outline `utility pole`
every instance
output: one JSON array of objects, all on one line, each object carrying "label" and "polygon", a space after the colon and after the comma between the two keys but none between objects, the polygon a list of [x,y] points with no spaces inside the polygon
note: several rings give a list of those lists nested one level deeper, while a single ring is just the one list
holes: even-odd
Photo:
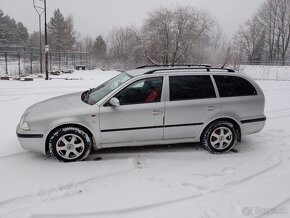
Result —
[{"label": "utility pole", "polygon": [[46,4],[46,0],[44,0],[44,6],[45,22],[45,59],[46,75],[46,80],[50,79],[49,78],[48,67],[48,57],[49,47],[48,43],[47,28],[47,15]]},{"label": "utility pole", "polygon": [[39,54],[40,70],[41,75],[43,72],[42,55],[42,42],[41,25],[41,16],[44,12],[44,7],[40,4],[39,3],[40,0],[33,0],[33,5],[35,9],[38,14],[39,18]]}]

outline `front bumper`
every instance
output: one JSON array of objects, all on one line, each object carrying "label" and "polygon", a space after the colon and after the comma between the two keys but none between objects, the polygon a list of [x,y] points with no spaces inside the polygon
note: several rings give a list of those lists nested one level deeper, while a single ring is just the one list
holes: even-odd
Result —
[{"label": "front bumper", "polygon": [[33,131],[24,131],[20,129],[19,125],[18,124],[16,131],[17,137],[22,147],[26,150],[27,150],[39,153],[46,154],[45,143],[45,139],[43,134],[39,132]]}]

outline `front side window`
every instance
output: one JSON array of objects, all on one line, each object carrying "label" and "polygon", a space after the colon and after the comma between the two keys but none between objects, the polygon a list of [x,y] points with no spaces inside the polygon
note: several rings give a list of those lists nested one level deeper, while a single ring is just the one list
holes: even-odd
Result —
[{"label": "front side window", "polygon": [[111,92],[124,83],[131,78],[132,78],[129,74],[125,73],[122,73],[111,79],[99,86],[93,89],[87,91],[82,94],[82,99],[84,102],[89,104],[92,105],[96,103]]},{"label": "front side window", "polygon": [[257,95],[257,91],[256,90],[251,83],[246,80],[243,78],[234,76],[216,75],[214,78],[218,88],[220,95],[220,97],[231,97],[244,96],[248,96]]},{"label": "front side window", "polygon": [[216,97],[215,92],[210,76],[206,75],[187,75],[185,76],[171,76],[169,77],[170,89],[170,101],[190,100],[199,99],[210,98],[214,98]]},{"label": "front side window", "polygon": [[151,103],[160,102],[161,100],[163,77],[157,77],[153,78],[150,78],[139,80],[133,83],[125,88],[115,96],[120,102],[120,105],[140,104],[147,103]]}]

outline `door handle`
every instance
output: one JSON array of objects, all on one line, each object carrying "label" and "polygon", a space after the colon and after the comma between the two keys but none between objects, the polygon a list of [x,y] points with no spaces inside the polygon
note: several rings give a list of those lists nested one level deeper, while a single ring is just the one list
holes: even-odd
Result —
[{"label": "door handle", "polygon": [[208,111],[213,111],[217,108],[216,107],[211,105],[209,106],[208,107]]},{"label": "door handle", "polygon": [[163,114],[163,111],[161,110],[155,110],[151,113],[153,113],[153,115],[158,115]]}]

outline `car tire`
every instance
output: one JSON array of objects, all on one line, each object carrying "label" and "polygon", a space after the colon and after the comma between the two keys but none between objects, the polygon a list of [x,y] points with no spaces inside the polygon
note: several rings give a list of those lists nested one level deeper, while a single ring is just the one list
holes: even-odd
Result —
[{"label": "car tire", "polygon": [[65,126],[67,127],[62,127],[54,131],[51,135],[49,141],[49,151],[52,156],[59,161],[63,162],[67,162],[82,161],[88,156],[91,151],[92,145],[92,140],[88,133],[83,129],[78,127],[70,126]]},{"label": "car tire", "polygon": [[201,137],[201,144],[208,150],[213,153],[225,153],[231,150],[234,145],[236,144],[237,140],[237,134],[232,123],[227,121],[216,121],[208,126],[204,131]]}]

